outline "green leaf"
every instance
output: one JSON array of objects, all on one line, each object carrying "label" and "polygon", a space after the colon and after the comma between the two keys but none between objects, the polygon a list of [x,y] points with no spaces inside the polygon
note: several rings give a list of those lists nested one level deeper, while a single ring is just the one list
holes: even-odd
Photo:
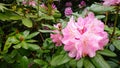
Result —
[{"label": "green leaf", "polygon": [[34,59],[34,62],[37,64],[42,65],[46,65],[48,63],[40,59]]},{"label": "green leaf", "polygon": [[103,13],[109,11],[114,11],[115,9],[115,7],[113,6],[104,6],[100,4],[93,4],[89,7],[88,8],[88,9],[94,12],[99,13]]},{"label": "green leaf", "polygon": [[28,43],[27,43],[24,41],[22,41],[21,44],[22,48],[27,49],[28,49]]},{"label": "green leaf", "polygon": [[68,62],[69,60],[70,62],[70,59],[67,54],[63,55],[58,55],[54,57],[53,58],[50,63],[51,63],[52,66],[56,66],[64,64]]},{"label": "green leaf", "polygon": [[105,31],[106,31],[110,34],[112,34],[112,29],[114,28],[111,28],[106,25],[105,26]]},{"label": "green leaf", "polygon": [[113,52],[107,49],[103,49],[105,50],[98,51],[98,53],[106,56],[112,57],[116,57],[117,55]]},{"label": "green leaf", "polygon": [[37,40],[31,40],[33,39],[29,40],[27,40],[25,41],[29,43],[38,42]]},{"label": "green leaf", "polygon": [[37,45],[35,44],[28,44],[28,48],[32,50],[37,50],[41,48]]},{"label": "green leaf", "polygon": [[50,16],[46,14],[42,14],[40,18],[37,19],[37,21],[40,21],[44,19],[45,20],[50,20],[54,21],[54,17],[52,16]]},{"label": "green leaf", "polygon": [[69,61],[69,66],[70,64],[71,68],[76,68],[77,64],[77,61],[74,59],[73,59]]},{"label": "green leaf", "polygon": [[97,19],[101,19],[105,18],[105,15],[97,15],[96,17]]},{"label": "green leaf", "polygon": [[27,37],[29,35],[30,31],[26,30],[23,32],[24,37]]},{"label": "green leaf", "polygon": [[32,27],[33,26],[32,21],[28,18],[23,18],[22,21],[23,25],[27,26],[28,27]]},{"label": "green leaf", "polygon": [[31,34],[26,37],[25,39],[30,39],[38,35],[39,33],[40,32],[35,32]]},{"label": "green leaf", "polygon": [[12,44],[18,44],[20,42],[15,36],[11,36],[13,37],[10,37],[10,40]]},{"label": "green leaf", "polygon": [[51,39],[52,38],[48,38],[44,40],[46,41],[43,42],[43,44],[42,48],[46,49],[50,49],[54,48],[54,44]]},{"label": "green leaf", "polygon": [[19,20],[23,18],[19,15],[14,13],[13,12],[9,18],[12,20]]},{"label": "green leaf", "polygon": [[90,59],[85,58],[84,61],[84,68],[95,68],[95,66],[88,60]]},{"label": "green leaf", "polygon": [[84,58],[81,58],[77,63],[77,68],[82,68],[83,66]]},{"label": "green leaf", "polygon": [[21,48],[22,44],[21,46],[21,43],[18,44],[13,46],[13,48],[17,49]]},{"label": "green leaf", "polygon": [[10,36],[6,41],[3,49],[3,53],[6,53],[11,46],[12,45],[11,38]]},{"label": "green leaf", "polygon": [[92,58],[91,59],[91,60],[96,67],[97,68],[110,68],[110,66],[108,64],[100,54],[96,54],[96,56]]},{"label": "green leaf", "polygon": [[56,12],[52,15],[56,18],[60,18],[61,17],[61,13],[57,10],[53,10]]},{"label": "green leaf", "polygon": [[17,50],[13,50],[10,55],[11,58],[14,58],[18,53],[18,51]]},{"label": "green leaf", "polygon": [[119,50],[120,50],[120,40],[114,40],[113,43],[114,46]]},{"label": "green leaf", "polygon": [[109,48],[111,51],[115,51],[115,47],[112,43],[110,46],[109,44]]},{"label": "green leaf", "polygon": [[7,63],[11,63],[15,62],[15,59],[11,58],[12,57],[8,54],[4,54],[3,59],[4,57],[4,59]]},{"label": "green leaf", "polygon": [[114,62],[115,61],[109,61],[111,60],[107,61],[111,67],[112,68],[118,68],[119,64]]},{"label": "green leaf", "polygon": [[5,21],[5,20],[9,20],[9,17],[4,13],[0,13],[0,20]]},{"label": "green leaf", "polygon": [[40,32],[45,33],[53,33],[53,31],[51,30],[39,30]]},{"label": "green leaf", "polygon": [[2,3],[0,3],[0,9],[3,13],[5,9],[8,9],[4,6],[6,5]]},{"label": "green leaf", "polygon": [[20,60],[20,64],[21,68],[28,68],[28,58],[25,56],[23,56]]},{"label": "green leaf", "polygon": [[48,24],[42,24],[42,26],[45,26],[51,29],[57,29],[55,27]]}]

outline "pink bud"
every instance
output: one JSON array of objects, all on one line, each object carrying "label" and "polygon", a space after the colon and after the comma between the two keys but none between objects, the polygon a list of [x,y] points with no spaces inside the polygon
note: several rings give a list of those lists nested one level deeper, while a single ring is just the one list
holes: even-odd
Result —
[{"label": "pink bud", "polygon": [[67,7],[71,7],[72,5],[72,3],[70,2],[66,2],[65,6]]}]

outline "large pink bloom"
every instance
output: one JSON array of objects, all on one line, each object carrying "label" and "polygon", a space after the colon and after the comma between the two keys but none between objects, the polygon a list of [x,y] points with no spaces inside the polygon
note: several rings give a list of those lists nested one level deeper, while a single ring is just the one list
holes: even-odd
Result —
[{"label": "large pink bloom", "polygon": [[120,0],[102,0],[105,2],[102,4],[110,6],[111,5],[113,5],[120,4]]},{"label": "large pink bloom", "polygon": [[76,59],[80,59],[80,58],[88,55],[90,57],[94,57],[96,55],[96,51],[98,50],[102,50],[104,46],[108,43],[108,36],[106,32],[104,30],[104,26],[103,22],[102,22],[99,20],[95,18],[93,13],[89,13],[87,17],[84,18],[80,17],[76,20],[78,21],[76,23],[75,21],[72,16],[72,18],[71,18],[66,27],[62,30],[63,36],[63,37],[62,41],[64,45],[64,49],[67,51],[69,51],[69,56],[72,57],[76,57]]},{"label": "large pink bloom", "polygon": [[53,26],[57,29],[52,31],[56,34],[50,34],[50,36],[52,40],[56,45],[57,46],[61,46],[62,44],[62,40],[61,42],[62,38],[62,35],[60,33],[61,28],[61,24],[59,23],[56,25]]}]

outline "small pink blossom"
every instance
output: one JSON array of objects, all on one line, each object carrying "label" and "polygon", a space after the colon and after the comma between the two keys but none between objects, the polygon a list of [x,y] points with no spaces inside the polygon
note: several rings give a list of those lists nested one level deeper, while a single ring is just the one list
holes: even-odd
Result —
[{"label": "small pink blossom", "polygon": [[109,5],[107,6],[114,5],[120,4],[120,0],[102,0],[104,1],[103,5]]},{"label": "small pink blossom", "polygon": [[71,7],[72,5],[72,3],[70,2],[66,2],[65,6],[67,7]]},{"label": "small pink blossom", "polygon": [[36,6],[36,2],[32,0],[30,1],[29,2],[29,6]]},{"label": "small pink blossom", "polygon": [[52,31],[56,34],[50,34],[50,37],[52,40],[56,45],[57,46],[61,46],[62,44],[62,40],[61,42],[62,38],[62,35],[60,34],[61,28],[61,24],[59,23],[56,25],[53,26],[57,29]]},{"label": "small pink blossom", "polygon": [[[43,8],[48,9],[48,8],[43,2],[40,6]],[[57,9],[56,5],[53,3],[52,5],[52,9]]]},{"label": "small pink blossom", "polygon": [[65,16],[71,16],[73,12],[71,7],[69,7],[65,8],[65,12],[64,10]]},{"label": "small pink blossom", "polygon": [[57,9],[56,5],[53,3],[52,5],[52,9]]},{"label": "small pink blossom", "polygon": [[45,9],[47,10],[48,8],[43,2],[40,6]]},{"label": "small pink blossom", "polygon": [[62,30],[63,36],[62,42],[64,45],[64,49],[65,51],[69,51],[69,56],[72,57],[76,57],[76,59],[79,59],[88,55],[90,57],[94,57],[96,55],[96,51],[98,50],[102,50],[104,46],[108,43],[108,36],[107,32],[104,31],[104,26],[103,22],[102,22],[96,18],[95,18],[93,13],[89,13],[87,17],[84,18],[80,17],[76,20],[78,21],[76,23],[75,21],[72,16],[66,27]]},{"label": "small pink blossom", "polygon": [[22,1],[22,4],[25,5],[28,3],[26,1]]},{"label": "small pink blossom", "polygon": [[79,5],[80,8],[85,7],[83,6],[87,6],[86,5],[85,1],[81,1]]}]

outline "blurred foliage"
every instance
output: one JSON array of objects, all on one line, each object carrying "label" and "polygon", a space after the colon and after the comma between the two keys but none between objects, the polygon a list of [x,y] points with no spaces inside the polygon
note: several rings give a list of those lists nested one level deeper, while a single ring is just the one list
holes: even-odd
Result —
[{"label": "blurred foliage", "polygon": [[[60,2],[57,0],[33,0],[36,2],[36,6],[23,5],[21,0],[0,0],[0,68],[49,68],[120,68],[120,37],[120,19],[119,21],[120,16],[120,12],[119,12],[117,24],[116,31],[114,36],[105,48],[104,50],[100,51],[98,51],[96,56],[92,58],[86,57],[83,58],[79,60],[77,60],[73,58],[68,57],[68,53],[64,51],[63,46],[59,47],[56,47],[54,43],[52,41],[49,34],[51,33],[54,28],[52,25],[56,23],[61,23],[63,27],[62,27],[63,29],[66,25],[70,17],[65,17],[64,14],[64,9],[66,8],[65,3],[70,1],[73,4],[72,9],[74,12],[72,15],[76,18],[80,16],[84,17],[86,16],[88,12],[94,12],[97,18],[100,19],[106,23],[105,27],[105,31],[107,31],[110,37],[113,31],[113,23],[115,19],[116,7],[117,6],[107,7],[109,6],[104,6],[101,4],[102,0],[91,0],[93,1],[86,0],[86,6],[82,8],[79,8],[78,5],[82,0],[60,0]],[[52,7],[52,3],[54,3],[57,7],[57,9],[50,8]],[[45,2],[46,8],[44,8],[40,6],[43,2],[44,4]],[[109,14],[107,16],[106,12],[107,13]]]}]

